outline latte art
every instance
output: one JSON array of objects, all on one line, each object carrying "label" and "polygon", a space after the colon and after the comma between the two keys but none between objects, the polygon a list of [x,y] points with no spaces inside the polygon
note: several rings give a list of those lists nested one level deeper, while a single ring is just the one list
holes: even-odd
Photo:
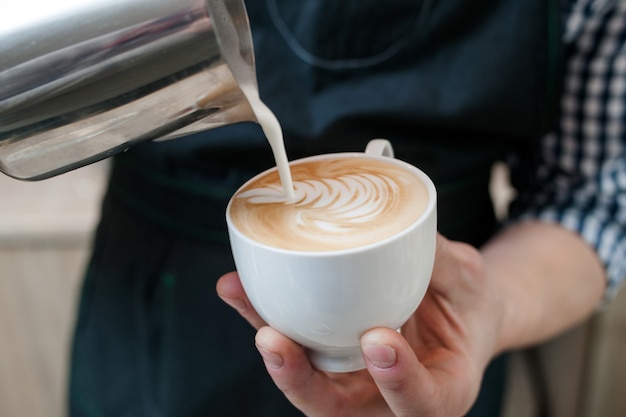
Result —
[{"label": "latte art", "polygon": [[412,173],[393,164],[371,159],[343,157],[293,163],[291,167],[294,190],[293,198],[286,198],[276,172],[272,171],[258,178],[239,191],[231,203],[230,216],[239,230],[249,237],[271,246],[302,251],[322,251],[343,249],[366,245],[384,239],[404,230],[418,219],[425,210],[428,199],[428,192],[424,184]]},{"label": "latte art", "polygon": [[294,199],[286,199],[282,192],[282,187],[277,186],[253,189],[239,194],[237,198],[247,198],[250,204],[287,203],[293,205],[293,219],[299,228],[313,232],[345,232],[354,228],[362,228],[364,223],[370,222],[382,215],[387,206],[388,199],[396,193],[399,188],[391,178],[381,175],[377,176],[372,174],[354,174],[340,177],[336,179],[323,179],[299,181],[294,182]]}]

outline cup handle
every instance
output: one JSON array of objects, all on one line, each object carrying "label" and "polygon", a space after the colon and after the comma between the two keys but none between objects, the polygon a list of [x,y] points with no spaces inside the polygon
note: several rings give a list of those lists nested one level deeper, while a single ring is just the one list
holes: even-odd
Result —
[{"label": "cup handle", "polygon": [[388,157],[393,158],[394,154],[393,148],[391,144],[388,140],[384,139],[373,139],[368,142],[365,151],[366,154],[371,154],[375,155]]}]

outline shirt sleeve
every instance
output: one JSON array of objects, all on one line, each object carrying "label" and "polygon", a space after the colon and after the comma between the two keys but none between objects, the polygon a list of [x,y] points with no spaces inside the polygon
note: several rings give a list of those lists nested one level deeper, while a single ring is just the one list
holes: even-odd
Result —
[{"label": "shirt sleeve", "polygon": [[608,281],[606,297],[611,299],[626,276],[626,156],[625,152],[626,132],[626,2],[605,0],[580,1],[570,12],[564,37],[566,45],[565,77],[562,91],[559,120],[554,131],[539,141],[538,148],[525,155],[518,155],[511,159],[511,178],[518,195],[511,209],[513,220],[533,218],[558,223],[580,234],[596,251],[606,268]]}]

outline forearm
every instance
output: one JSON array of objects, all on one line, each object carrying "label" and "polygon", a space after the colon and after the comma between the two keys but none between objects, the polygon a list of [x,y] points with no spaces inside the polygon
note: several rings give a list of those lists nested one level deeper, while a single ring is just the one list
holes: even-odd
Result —
[{"label": "forearm", "polygon": [[593,249],[576,234],[557,225],[537,222],[526,222],[511,227],[494,238],[482,249],[487,277],[498,289],[502,315],[498,320],[500,329],[496,344],[498,351],[530,345],[543,341],[573,326],[592,314],[602,297],[606,284],[604,268]]}]

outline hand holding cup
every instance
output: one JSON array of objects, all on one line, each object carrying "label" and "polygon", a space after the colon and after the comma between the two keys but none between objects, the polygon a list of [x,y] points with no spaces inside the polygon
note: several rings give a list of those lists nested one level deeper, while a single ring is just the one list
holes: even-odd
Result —
[{"label": "hand holding cup", "polygon": [[241,282],[250,301],[263,320],[280,332],[304,346],[312,363],[319,369],[336,372],[347,372],[365,368],[360,346],[360,337],[369,329],[377,327],[399,329],[415,311],[428,287],[433,266],[436,237],[436,192],[432,181],[418,168],[394,158],[391,144],[383,139],[369,142],[366,152],[326,154],[290,162],[295,190],[295,199],[285,200],[276,169],[260,174],[243,185],[232,198],[227,210],[227,221],[232,250]]}]

